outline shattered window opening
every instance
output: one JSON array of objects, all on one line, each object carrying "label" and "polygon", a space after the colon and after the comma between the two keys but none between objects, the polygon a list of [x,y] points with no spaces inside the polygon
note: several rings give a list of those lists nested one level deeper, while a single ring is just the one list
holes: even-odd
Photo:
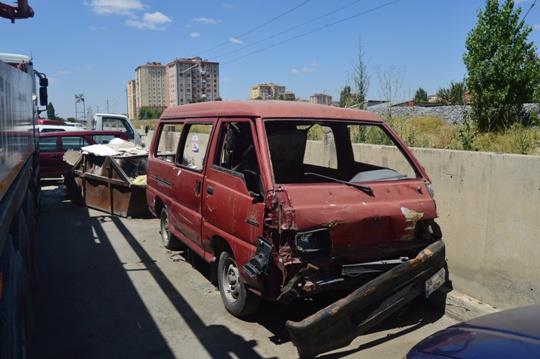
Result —
[{"label": "shattered window opening", "polygon": [[155,157],[168,162],[174,162],[179,142],[183,128],[183,124],[165,124],[161,126],[156,149]]},{"label": "shattered window opening", "polygon": [[259,174],[259,167],[256,155],[250,124],[247,122],[226,122],[221,127],[218,149],[214,161],[214,165],[224,169],[240,173],[247,171],[251,171]]},{"label": "shattered window opening", "polygon": [[[328,121],[316,119],[278,120],[267,119],[265,123],[270,154],[276,183],[331,183],[330,178],[351,183],[413,179],[419,176],[407,158],[397,146],[395,141],[384,129],[382,125],[330,120]],[[387,156],[391,151],[397,151],[401,156]],[[390,157],[398,159],[389,161]]]}]

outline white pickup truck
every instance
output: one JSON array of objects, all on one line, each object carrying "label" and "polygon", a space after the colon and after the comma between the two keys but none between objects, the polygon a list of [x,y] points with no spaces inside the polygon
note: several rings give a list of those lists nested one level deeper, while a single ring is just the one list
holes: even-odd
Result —
[{"label": "white pickup truck", "polygon": [[98,113],[94,115],[92,123],[92,129],[97,130],[117,130],[125,132],[129,140],[133,142],[138,145],[144,145],[141,137],[127,117],[123,115],[117,114]]}]

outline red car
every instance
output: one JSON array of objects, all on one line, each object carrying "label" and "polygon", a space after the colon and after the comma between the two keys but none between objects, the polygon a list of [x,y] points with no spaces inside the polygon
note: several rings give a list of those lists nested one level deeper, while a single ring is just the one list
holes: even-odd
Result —
[{"label": "red car", "polygon": [[82,147],[94,144],[105,144],[114,138],[121,138],[127,140],[126,133],[119,131],[70,131],[68,132],[54,132],[40,133],[39,140],[40,178],[59,178],[66,175],[70,171],[70,166],[63,161],[63,155],[68,150],[80,150]]}]

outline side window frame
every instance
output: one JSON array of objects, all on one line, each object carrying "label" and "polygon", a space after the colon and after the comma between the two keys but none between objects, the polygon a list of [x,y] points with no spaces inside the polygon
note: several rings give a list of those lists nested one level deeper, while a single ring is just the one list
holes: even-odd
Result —
[{"label": "side window frame", "polygon": [[[179,145],[182,140],[182,138],[186,122],[182,119],[183,120],[177,120],[170,122],[163,122],[158,126],[157,131],[158,131],[154,149],[151,152],[152,158],[153,158],[162,162],[170,164],[176,164],[179,154]],[[157,155],[162,134],[163,128],[168,125],[181,126],[183,125],[182,131],[180,134],[180,138],[177,144],[173,161],[171,162],[165,160]]]},{"label": "side window frame", "polygon": [[215,164],[218,154],[221,155],[221,149],[222,151],[224,137],[221,138],[223,128],[226,123],[248,123],[250,128],[251,138],[255,153],[258,170],[259,185],[260,195],[263,196],[266,192],[266,188],[263,171],[263,160],[258,140],[256,123],[253,118],[225,118],[220,120],[215,130],[213,151],[207,161],[209,163],[212,170],[236,177],[241,179],[244,184],[246,191],[249,195],[250,191],[249,186],[244,174],[240,172],[222,167],[216,164]]},{"label": "side window frame", "polygon": [[224,135],[222,138],[222,131],[226,124],[231,123],[246,123],[249,125],[250,129],[251,138],[255,153],[257,163],[258,171],[260,177],[262,172],[260,155],[257,147],[255,126],[254,122],[250,119],[222,119],[219,123],[218,129],[216,131],[216,136],[217,136],[215,149],[209,161],[211,160],[211,167],[216,170],[219,171],[242,178],[245,181],[243,173],[230,169],[225,168],[215,163],[218,156],[221,156],[221,152],[223,148]]},{"label": "side window frame", "polygon": [[[213,137],[217,122],[216,119],[207,119],[194,119],[185,121],[181,136],[178,145],[176,153],[175,165],[183,169],[198,173],[204,173],[207,167],[209,160],[209,155]],[[185,145],[187,141],[189,132],[192,126],[196,126],[197,125],[210,125],[210,131],[208,134],[208,142],[206,145],[206,149],[203,158],[202,166],[201,170],[192,168],[181,163],[184,153]]]}]

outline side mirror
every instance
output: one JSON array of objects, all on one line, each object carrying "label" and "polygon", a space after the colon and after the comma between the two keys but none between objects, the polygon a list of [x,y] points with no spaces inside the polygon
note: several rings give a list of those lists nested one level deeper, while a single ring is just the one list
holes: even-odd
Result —
[{"label": "side mirror", "polygon": [[253,199],[253,203],[258,203],[264,201],[263,189],[262,184],[260,180],[260,176],[256,172],[249,170],[244,170],[243,173],[244,179],[249,193]]},{"label": "side mirror", "polygon": [[40,87],[48,87],[48,78],[44,77],[40,77],[39,79],[39,83]]},{"label": "side mirror", "polygon": [[47,87],[40,86],[42,87],[39,88],[39,92],[40,106],[47,106],[48,102],[48,98]]}]

